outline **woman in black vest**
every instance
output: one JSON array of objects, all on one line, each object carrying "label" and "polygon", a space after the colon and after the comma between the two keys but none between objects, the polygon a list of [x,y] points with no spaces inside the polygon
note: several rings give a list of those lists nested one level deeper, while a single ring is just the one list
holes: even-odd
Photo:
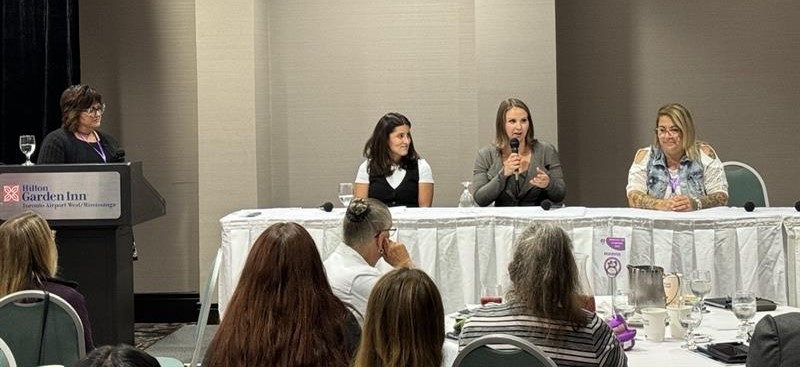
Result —
[{"label": "woman in black vest", "polygon": [[430,166],[424,159],[420,158],[414,148],[411,132],[411,123],[404,115],[397,113],[388,113],[379,120],[371,136],[365,145],[363,153],[366,159],[359,168],[355,182],[354,197],[368,197],[377,199],[390,206],[427,207],[432,205],[434,183]]}]

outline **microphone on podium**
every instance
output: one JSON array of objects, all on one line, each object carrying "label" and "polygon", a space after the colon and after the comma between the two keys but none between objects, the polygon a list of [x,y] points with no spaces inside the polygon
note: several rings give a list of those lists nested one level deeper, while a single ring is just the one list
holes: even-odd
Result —
[{"label": "microphone on podium", "polygon": [[794,207],[796,210],[796,211],[800,212],[800,201],[797,201],[794,206]]},{"label": "microphone on podium", "polygon": [[[517,154],[519,153],[519,147],[520,143],[518,139],[516,138],[512,138],[509,143],[510,149],[511,147],[511,152]],[[515,179],[518,180],[519,176],[519,169],[515,169],[514,171]]]},{"label": "microphone on podium", "polygon": [[333,205],[331,202],[325,202],[318,208],[326,212],[331,212],[334,206]]},{"label": "microphone on podium", "polygon": [[751,201],[747,201],[744,205],[744,209],[748,212],[753,212],[755,208],[755,204]]}]

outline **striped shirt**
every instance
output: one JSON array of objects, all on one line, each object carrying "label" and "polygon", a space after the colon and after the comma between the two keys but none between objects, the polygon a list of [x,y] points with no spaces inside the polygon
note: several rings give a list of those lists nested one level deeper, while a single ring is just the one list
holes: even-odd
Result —
[{"label": "striped shirt", "polygon": [[535,316],[524,306],[510,302],[505,304],[490,305],[476,310],[470,319],[465,323],[460,334],[459,345],[461,349],[478,337],[494,333],[513,335],[530,341],[544,351],[559,367],[582,367],[586,366],[613,367],[627,366],[627,359],[620,344],[607,324],[594,313],[586,312],[587,325],[575,329],[565,321],[553,320]]}]

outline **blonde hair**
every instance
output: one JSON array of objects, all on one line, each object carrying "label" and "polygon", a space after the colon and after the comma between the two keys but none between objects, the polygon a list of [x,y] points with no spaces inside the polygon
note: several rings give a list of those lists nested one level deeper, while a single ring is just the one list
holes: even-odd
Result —
[{"label": "blonde hair", "polygon": [[56,276],[58,259],[57,250],[53,234],[46,221],[37,213],[30,211],[26,211],[9,219],[0,226],[0,280],[0,297],[41,284],[44,279]]},{"label": "blonde hair", "polygon": [[[699,145],[701,142],[696,140],[696,132],[692,117],[689,111],[683,106],[677,103],[672,103],[663,106],[658,110],[656,122],[656,129],[658,126],[658,119],[662,116],[668,116],[672,121],[682,132],[682,146],[687,157],[691,160],[696,161],[700,159],[700,154]],[[654,144],[660,149],[660,143],[656,132],[654,140]]]},{"label": "blonde hair", "polygon": [[441,366],[442,358],[444,312],[440,294],[433,280],[420,269],[398,268],[384,275],[376,284],[372,290],[369,298],[361,340],[353,367],[428,367]]}]

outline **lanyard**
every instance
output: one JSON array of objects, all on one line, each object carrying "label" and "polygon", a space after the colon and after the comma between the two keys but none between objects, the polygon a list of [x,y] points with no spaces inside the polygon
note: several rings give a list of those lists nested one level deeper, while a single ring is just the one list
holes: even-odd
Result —
[{"label": "lanyard", "polygon": [[85,142],[100,156],[104,163],[107,163],[107,158],[101,143],[100,142],[100,138],[96,131],[93,131],[97,141],[96,142],[97,147],[95,147],[94,143],[90,142],[79,133],[77,134],[79,139]]}]

